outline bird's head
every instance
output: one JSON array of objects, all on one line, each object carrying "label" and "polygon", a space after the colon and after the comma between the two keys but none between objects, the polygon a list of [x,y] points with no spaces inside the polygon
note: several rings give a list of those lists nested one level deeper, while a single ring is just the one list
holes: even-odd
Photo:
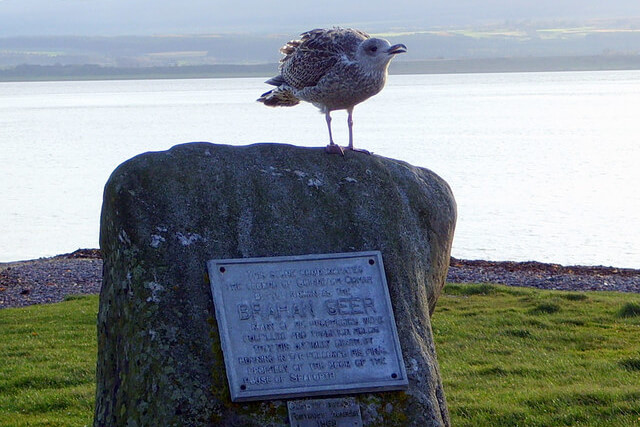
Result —
[{"label": "bird's head", "polygon": [[386,68],[392,58],[397,54],[406,52],[408,48],[403,44],[399,44],[391,45],[387,40],[378,38],[367,38],[358,47],[356,55],[359,62],[366,66],[383,70]]}]

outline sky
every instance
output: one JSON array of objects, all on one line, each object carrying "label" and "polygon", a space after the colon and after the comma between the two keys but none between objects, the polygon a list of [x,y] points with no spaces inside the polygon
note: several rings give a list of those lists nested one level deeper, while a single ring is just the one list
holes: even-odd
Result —
[{"label": "sky", "polygon": [[0,37],[39,35],[112,35],[201,34],[225,32],[241,32],[266,33],[299,32],[313,28],[337,25],[358,27],[368,31],[387,30],[393,28],[416,29],[474,25],[512,20],[533,20],[613,18],[640,17],[640,1],[636,0],[388,0],[351,1],[337,0],[322,0],[315,3],[294,1],[280,2],[257,0],[187,0],[180,2],[173,0],[0,0]]}]

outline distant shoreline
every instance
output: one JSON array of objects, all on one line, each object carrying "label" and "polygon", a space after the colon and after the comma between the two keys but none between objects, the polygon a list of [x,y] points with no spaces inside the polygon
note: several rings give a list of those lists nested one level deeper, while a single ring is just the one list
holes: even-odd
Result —
[{"label": "distant shoreline", "polygon": [[[0,68],[0,82],[60,81],[117,80],[150,79],[228,78],[255,77],[267,77],[277,72],[277,64],[273,63],[263,64],[221,64],[147,67],[114,67],[91,64],[77,65],[32,65],[26,64],[10,67]],[[451,74],[484,73],[537,72],[597,71],[640,70],[640,55],[595,55],[591,56],[557,57],[489,58],[463,59],[438,59],[415,61],[396,61],[390,69],[390,74]]]}]

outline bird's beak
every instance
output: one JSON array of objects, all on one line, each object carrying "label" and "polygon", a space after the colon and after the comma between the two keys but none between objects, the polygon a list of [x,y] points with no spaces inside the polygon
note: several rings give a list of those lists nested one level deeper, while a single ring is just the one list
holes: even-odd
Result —
[{"label": "bird's beak", "polygon": [[387,51],[388,55],[393,55],[407,52],[407,47],[403,44],[398,44],[391,46]]}]

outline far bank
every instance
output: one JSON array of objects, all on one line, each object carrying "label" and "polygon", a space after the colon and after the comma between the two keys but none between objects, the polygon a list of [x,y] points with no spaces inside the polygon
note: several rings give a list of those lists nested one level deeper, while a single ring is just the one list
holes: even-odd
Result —
[{"label": "far bank", "polygon": [[[277,63],[265,63],[263,64],[230,64],[136,67],[128,67],[106,66],[94,64],[70,65],[37,65],[25,64],[9,67],[0,68],[0,81],[7,82],[32,81],[118,80],[157,79],[225,78],[263,77],[272,75],[277,69]],[[435,59],[415,61],[397,61],[390,70],[390,74],[447,74],[470,73],[546,72],[634,70],[640,69],[640,55],[613,55],[530,57],[509,57],[462,59]]]}]

